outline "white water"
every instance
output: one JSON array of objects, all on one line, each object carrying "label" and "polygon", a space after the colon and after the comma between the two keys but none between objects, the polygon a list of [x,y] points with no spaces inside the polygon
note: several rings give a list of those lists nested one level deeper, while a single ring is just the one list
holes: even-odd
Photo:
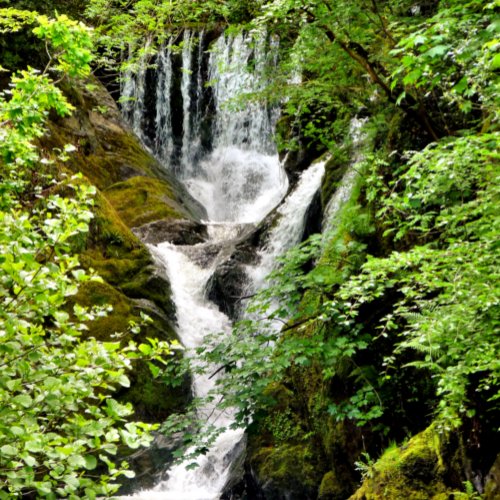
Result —
[{"label": "white water", "polygon": [[352,143],[352,153],[349,166],[338,186],[338,187],[330,199],[325,209],[323,221],[323,234],[327,237],[328,233],[334,228],[337,222],[337,218],[340,213],[342,207],[349,199],[352,193],[356,178],[359,174],[356,166],[364,160],[365,144],[367,140],[367,134],[363,130],[363,126],[367,120],[355,117],[351,120],[350,127],[350,136]]},{"label": "white water", "polygon": [[171,98],[173,73],[172,68],[172,53],[171,40],[169,40],[166,47],[162,47],[158,53],[157,62],[157,73],[158,77],[156,91],[157,100],[155,126],[155,154],[162,162],[168,162],[174,151],[174,146],[172,134],[172,119]]},{"label": "white water", "polygon": [[268,49],[265,35],[261,36],[254,44],[249,34],[240,34],[235,37],[220,36],[210,56],[209,65],[209,78],[214,82],[213,91],[217,113],[215,127],[214,149],[230,145],[236,145],[242,149],[259,151],[274,155],[276,148],[273,139],[275,125],[277,118],[277,108],[268,107],[257,102],[245,102],[243,106],[237,102],[243,91],[246,94],[256,93],[263,89],[266,72],[276,66],[276,42],[271,42]]},{"label": "white water", "polygon": [[[193,349],[202,345],[204,338],[208,333],[229,331],[231,327],[229,319],[212,303],[205,298],[206,284],[219,263],[224,251],[223,244],[220,252],[213,256],[213,246],[237,235],[243,225],[239,223],[231,224],[211,224],[209,231],[213,238],[210,242],[187,247],[175,246],[169,243],[162,243],[152,248],[153,254],[159,258],[165,267],[172,287],[173,299],[176,305],[178,324],[178,334],[184,346]],[[136,500],[217,500],[229,478],[232,462],[239,453],[234,451],[242,438],[244,431],[227,429],[220,435],[207,455],[198,459],[199,467],[189,471],[183,463],[173,466],[168,472],[168,479],[150,490],[140,492],[128,498]],[[279,209],[280,221],[270,233],[267,247],[261,252],[262,264],[254,268],[255,289],[262,284],[264,275],[271,269],[277,256],[300,241],[304,228],[306,212],[314,195],[319,188],[324,170],[324,163],[318,163],[310,167],[301,177],[296,188]],[[228,426],[232,421],[232,411],[218,412],[215,401],[198,409],[199,416],[207,420],[207,425]],[[215,388],[216,377],[195,375],[193,383],[193,391],[196,397],[203,397]]]},{"label": "white water", "polygon": [[[175,246],[166,242],[151,248],[152,252],[165,268],[168,275],[177,312],[177,334],[188,351],[201,345],[208,333],[230,331],[230,320],[207,300],[205,292],[208,281],[227,251],[224,243],[240,234],[248,224],[260,222],[282,199],[288,188],[287,178],[279,162],[272,139],[277,110],[252,103],[242,110],[231,109],[229,105],[242,90],[252,92],[259,90],[266,71],[276,63],[276,43],[267,44],[264,38],[252,48],[248,36],[220,37],[209,59],[209,78],[214,80],[215,120],[213,126],[213,151],[199,161],[200,151],[201,96],[203,85],[201,72],[202,36],[195,48],[194,36],[186,30],[182,54],[183,70],[181,89],[183,100],[183,129],[180,179],[194,196],[207,208],[210,242],[191,246]],[[240,442],[244,433],[240,430],[227,430],[220,435],[207,455],[197,459],[199,467],[188,471],[184,464],[176,465],[166,472],[167,479],[152,489],[136,493],[128,498],[138,500],[217,500],[227,483],[233,462],[241,451]],[[310,167],[302,176],[295,189],[278,210],[279,221],[269,235],[266,247],[260,252],[261,264],[248,271],[254,281],[254,289],[261,285],[266,274],[272,269],[277,256],[300,241],[304,228],[306,212],[321,182],[325,164],[319,163]],[[171,102],[173,76],[171,48],[167,45],[157,58],[157,94],[154,149],[158,158],[168,164],[174,151]],[[141,138],[144,113],[145,76],[144,72],[131,79],[127,93],[136,98],[127,115]],[[231,411],[219,412],[212,401],[198,409],[199,416],[207,420],[207,425],[228,426],[232,420]],[[193,394],[202,398],[215,388],[216,378],[195,375],[193,379]],[[198,73],[192,76],[193,56],[198,57]]]},{"label": "white water", "polygon": [[[212,303],[205,298],[205,285],[216,268],[218,261],[217,257],[210,262],[206,261],[206,248],[208,244],[203,244],[190,247],[177,247],[169,243],[163,243],[153,248],[153,253],[163,262],[172,286],[173,298],[177,308],[178,334],[184,346],[189,349],[193,349],[201,345],[205,336],[214,332],[229,332],[231,327],[230,320]],[[145,500],[153,499],[174,500],[209,500],[218,498],[226,483],[232,462],[233,450],[243,436],[243,430],[226,430],[217,440],[209,453],[196,459],[199,466],[196,470],[188,470],[184,463],[173,466],[168,472],[168,479],[160,483],[152,490],[141,492],[129,498]],[[232,412],[218,412],[215,401],[197,409],[199,417],[206,420],[207,425],[226,426],[232,422]],[[215,387],[216,377],[210,378],[209,374],[193,376],[193,392],[196,397],[204,397]],[[231,228],[227,228],[220,233],[231,232]]]},{"label": "white water", "polygon": [[144,142],[143,125],[145,86],[146,64],[142,60],[138,71],[133,77],[130,73],[123,78],[121,90],[122,104],[122,112],[127,119],[136,135]]},{"label": "white water", "polygon": [[266,245],[259,252],[260,259],[258,266],[247,266],[247,273],[251,279],[254,290],[262,286],[267,275],[272,271],[276,264],[276,259],[286,251],[299,243],[302,237],[307,210],[320,187],[325,169],[325,161],[314,164],[303,172],[295,188],[278,209],[278,222],[270,232]]},{"label": "white water", "polygon": [[288,180],[284,171],[278,160],[277,155],[271,156],[255,151],[241,149],[237,146],[227,146],[216,150],[207,158],[201,162],[200,166],[204,175],[186,179],[184,182],[190,192],[206,209],[210,220],[221,222],[226,221],[248,223],[261,221],[267,213],[278,204],[286,192],[288,184]]},{"label": "white water", "polygon": [[[244,92],[249,93],[261,90],[266,71],[276,63],[273,43],[268,50],[264,36],[253,45],[249,35],[240,34],[235,37],[220,36],[212,50],[209,60],[209,78],[213,85],[213,95],[216,113],[213,128],[213,151],[195,166],[185,166],[182,176],[185,184],[192,195],[206,207],[210,221],[259,222],[282,198],[288,189],[288,181],[279,162],[275,144],[272,139],[277,118],[277,109],[257,103],[247,103],[243,109],[235,108],[234,100]],[[199,124],[200,116],[194,121]]]},{"label": "white water", "polygon": [[[260,102],[248,102],[242,107],[235,104],[241,94],[259,93],[264,87],[267,73],[277,66],[277,41],[261,36],[256,42],[247,34],[232,36],[222,35],[213,46],[208,61],[208,78],[212,86],[215,113],[212,128],[213,149],[208,153],[202,151],[201,140],[203,113],[202,104],[204,83],[201,69],[204,58],[203,45],[204,35],[184,30],[182,50],[182,72],[180,90],[182,101],[182,135],[178,175],[193,196],[206,208],[209,220],[221,222],[258,222],[275,207],[287,192],[288,180],[280,164],[273,136],[279,112],[279,107],[265,105]],[[159,51],[156,61],[157,84],[156,89],[155,135],[151,149],[167,168],[173,168],[175,161],[171,100],[173,89],[174,74],[172,62],[173,53],[170,42]],[[144,131],[146,80],[146,63],[142,62],[137,75],[128,75],[122,88],[123,112],[144,144],[150,144]],[[198,70],[193,74],[195,59]]]},{"label": "white water", "polygon": [[181,89],[183,104],[183,127],[182,156],[181,163],[183,168],[183,172],[188,176],[194,174],[194,166],[190,161],[191,141],[191,93],[192,71],[192,57],[193,53],[192,40],[192,35],[189,29],[184,32],[182,55],[182,62],[183,60]]}]

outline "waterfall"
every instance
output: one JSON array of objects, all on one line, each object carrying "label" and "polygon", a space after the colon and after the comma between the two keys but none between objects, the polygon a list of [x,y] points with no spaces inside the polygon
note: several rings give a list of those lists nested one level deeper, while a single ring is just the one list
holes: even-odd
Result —
[{"label": "waterfall", "polygon": [[275,124],[277,117],[276,108],[266,106],[256,103],[246,102],[242,108],[237,105],[237,100],[241,95],[242,88],[246,94],[255,93],[263,89],[263,82],[267,72],[276,66],[277,43],[272,39],[268,50],[266,37],[262,36],[254,42],[249,34],[239,34],[235,37],[223,36],[219,38],[210,57],[210,79],[215,82],[213,87],[214,99],[217,110],[215,128],[215,149],[232,145],[242,149],[259,151],[274,154],[276,149],[273,138]]},{"label": "waterfall", "polygon": [[[205,298],[205,289],[207,282],[219,263],[217,256],[213,259],[212,250],[213,242],[186,247],[177,247],[169,243],[164,243],[152,248],[153,253],[165,267],[172,286],[173,299],[176,305],[178,322],[178,334],[184,346],[190,350],[202,345],[205,336],[211,333],[225,331],[229,333],[231,326],[229,318],[219,311],[215,305]],[[219,436],[208,454],[197,459],[199,466],[196,470],[188,470],[184,463],[173,466],[168,472],[168,479],[157,485],[153,490],[144,491],[130,497],[134,499],[147,500],[158,498],[164,500],[214,500],[219,498],[230,473],[234,455],[243,451],[238,446],[243,436],[243,430],[228,430]],[[210,402],[197,409],[199,417],[206,420],[207,425],[228,426],[232,421],[232,412],[217,410],[215,402]],[[215,388],[217,378],[207,374],[193,376],[193,392],[196,397],[202,398]]]},{"label": "waterfall", "polygon": [[[153,152],[164,165],[174,171],[190,192],[206,208],[210,221],[258,222],[281,201],[288,188],[288,180],[280,164],[273,136],[279,112],[279,107],[255,102],[246,103],[242,109],[234,104],[242,93],[255,94],[263,89],[267,72],[276,67],[278,42],[265,36],[254,41],[249,34],[223,35],[214,43],[209,54],[204,49],[204,32],[197,34],[185,29],[182,42],[180,88],[175,88],[174,56],[170,40],[159,52],[156,58],[156,72],[154,138],[148,138],[145,128],[146,106],[146,64],[142,61],[139,72],[126,78],[122,90],[124,102],[121,109],[136,133],[146,145],[153,144]],[[206,110],[205,88],[208,82],[212,83],[211,92],[213,109],[211,113]],[[175,111],[172,106],[172,95],[177,92],[182,96],[182,109]],[[204,151],[202,136],[211,135],[212,151]],[[175,137],[174,119],[182,123],[181,136]],[[211,124],[206,123],[205,114],[213,115]],[[209,135],[205,129],[210,125],[211,130]],[[176,141],[180,146],[180,151],[176,151]],[[207,75],[202,74],[206,63]]]},{"label": "waterfall", "polygon": [[328,233],[334,228],[341,208],[350,199],[358,172],[356,165],[364,160],[364,155],[367,138],[366,132],[364,132],[363,127],[367,120],[354,117],[350,123],[350,138],[352,142],[352,152],[349,165],[338,187],[330,199],[326,206],[323,220],[323,234],[327,237]]},{"label": "waterfall", "polygon": [[182,52],[182,59],[183,63],[182,70],[182,80],[181,87],[183,106],[183,128],[182,151],[181,161],[184,174],[188,176],[193,173],[194,167],[190,161],[191,156],[190,151],[191,147],[190,143],[191,137],[191,94],[192,72],[192,58],[193,54],[192,41],[193,36],[190,30],[186,30],[184,34]]},{"label": "waterfall", "polygon": [[159,52],[157,58],[157,76],[156,99],[155,141],[155,155],[163,162],[168,162],[174,153],[174,146],[172,130],[172,114],[171,103],[172,81],[173,74],[172,65],[172,51],[171,40],[169,40],[166,47],[162,47]]},{"label": "waterfall", "polygon": [[282,199],[289,185],[279,162],[275,144],[272,139],[277,118],[277,108],[256,103],[246,103],[244,109],[235,106],[235,101],[243,92],[250,93],[262,90],[266,71],[276,65],[277,44],[271,40],[269,44],[265,36],[254,42],[249,35],[240,34],[234,37],[222,35],[215,44],[209,58],[209,80],[214,83],[212,88],[215,111],[213,130],[213,151],[200,161],[195,171],[191,169],[184,172],[183,179],[191,194],[204,205],[211,221],[258,222]]},{"label": "waterfall", "polygon": [[314,164],[301,174],[300,178],[295,188],[278,209],[278,221],[271,231],[264,248],[259,251],[259,264],[255,266],[248,266],[247,271],[254,290],[262,285],[266,276],[272,271],[276,263],[276,259],[287,250],[300,243],[305,225],[305,216],[313,198],[320,188],[325,169],[325,161]]},{"label": "waterfall", "polygon": [[[165,242],[150,248],[158,263],[164,267],[169,277],[177,313],[177,333],[188,353],[202,344],[205,336],[210,333],[231,331],[231,322],[206,296],[207,283],[228,251],[228,241],[242,233],[248,225],[258,223],[281,202],[288,189],[287,177],[279,160],[272,138],[277,117],[277,108],[251,102],[242,109],[233,109],[234,99],[243,92],[258,92],[262,87],[266,72],[277,65],[277,42],[263,37],[254,43],[249,35],[220,36],[209,55],[204,51],[203,34],[197,35],[185,30],[182,51],[179,55],[183,69],[180,82],[176,84],[174,76],[176,64],[170,42],[160,51],[156,61],[156,93],[154,138],[149,138],[159,159],[169,167],[177,161],[179,169],[173,171],[207,210],[210,241],[192,246],[178,246]],[[232,410],[221,412],[212,401],[197,409],[200,417],[210,425],[226,429],[220,434],[207,454],[198,459],[199,468],[187,470],[184,464],[175,465],[164,473],[164,480],[151,490],[136,493],[129,498],[139,500],[217,500],[227,485],[234,463],[244,449],[243,431],[228,428],[233,419]],[[255,268],[254,287],[258,288],[279,254],[300,241],[303,233],[307,209],[320,186],[325,164],[319,163],[311,166],[301,177],[296,187],[277,210],[279,219],[275,227],[270,231],[266,246],[261,252],[261,264]],[[126,88],[128,95],[135,96],[133,108],[124,106],[124,112],[141,138],[147,136],[144,128],[145,74],[138,74]],[[207,68],[206,75],[214,84],[211,90],[214,117],[211,123],[212,150],[203,153],[201,145],[205,85],[203,68]],[[192,391],[196,397],[203,397],[216,388],[216,377],[194,374]],[[175,136],[173,96],[176,91],[182,96],[182,134]],[[175,157],[175,141],[181,144],[179,159]]]},{"label": "waterfall", "polygon": [[141,61],[139,70],[135,75],[127,74],[122,80],[121,89],[122,113],[128,121],[136,135],[144,142],[143,123],[143,118],[145,110],[145,96],[146,84],[145,80],[146,76],[146,72],[145,63]]},{"label": "waterfall", "polygon": [[[151,248],[153,253],[164,265],[172,287],[173,299],[176,305],[179,337],[186,348],[193,349],[202,345],[204,337],[209,333],[230,331],[230,321],[205,295],[206,284],[224,255],[224,241],[219,239],[234,236],[242,224],[238,223],[213,224],[210,233],[214,239],[208,242],[191,246],[175,246],[169,243],[163,243]],[[226,429],[216,440],[208,454],[198,459],[199,467],[193,470],[186,469],[186,464],[175,465],[168,472],[168,478],[151,490],[141,492],[129,498],[136,500],[215,500],[219,498],[229,478],[233,461],[243,452],[241,444],[243,430]],[[315,194],[319,189],[324,171],[324,162],[313,165],[303,173],[296,187],[279,208],[279,222],[270,233],[266,247],[261,252],[261,263],[253,268],[254,272],[249,274],[253,279],[255,290],[262,285],[264,276],[271,270],[277,257],[292,246],[300,241],[304,230],[306,212]],[[198,409],[199,416],[209,424],[226,428],[232,421],[232,411],[219,412],[213,401]],[[215,388],[217,379],[206,374],[194,376],[193,391],[196,397],[204,397]],[[213,257],[213,244],[221,244],[221,250]]]}]

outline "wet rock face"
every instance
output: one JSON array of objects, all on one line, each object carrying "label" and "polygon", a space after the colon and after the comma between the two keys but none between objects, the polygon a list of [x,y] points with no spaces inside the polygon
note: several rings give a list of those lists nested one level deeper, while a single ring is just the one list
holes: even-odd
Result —
[{"label": "wet rock face", "polygon": [[174,451],[178,448],[182,441],[181,436],[171,439],[167,439],[162,434],[157,434],[153,443],[147,448],[141,448],[131,455],[126,458],[136,475],[133,479],[121,479],[122,486],[119,491],[119,495],[127,495],[143,489],[151,488],[163,479],[162,474],[166,468],[166,464],[174,462]]},{"label": "wet rock face", "polygon": [[[235,243],[232,250],[228,251],[228,258],[220,264],[209,281],[207,291],[209,299],[217,305],[221,311],[234,320],[238,317],[246,305],[245,301],[249,298],[249,288],[250,282],[247,276],[246,267],[258,264],[260,259],[259,252],[266,244],[270,232],[281,216],[276,207],[256,228],[249,232],[247,230]],[[306,213],[306,221],[302,241],[311,235],[321,231],[322,212],[321,197],[319,191],[315,196]]]},{"label": "wet rock face", "polygon": [[253,471],[247,467],[245,470],[243,475],[238,483],[227,488],[223,493],[220,500],[267,500],[263,492],[256,481]]},{"label": "wet rock face", "polygon": [[175,221],[167,220],[158,220],[133,229],[133,233],[142,241],[146,243],[156,245],[163,242],[169,242],[176,245],[193,245],[204,242],[208,237],[206,226],[198,222],[187,220],[179,220]]},{"label": "wet rock face", "polygon": [[497,457],[486,478],[484,493],[484,498],[487,500],[494,500],[500,498],[500,453]]},{"label": "wet rock face", "polygon": [[301,144],[297,150],[291,151],[280,155],[280,160],[284,162],[284,167],[289,179],[291,187],[296,184],[301,172],[311,165],[315,159],[316,159],[322,154],[313,148],[307,148]]},{"label": "wet rock face", "polygon": [[245,297],[245,290],[248,285],[248,279],[244,270],[245,263],[239,260],[242,254],[235,253],[235,256],[220,266],[210,280],[208,295],[209,299],[217,305],[221,311],[231,318],[237,318],[242,308],[242,301]]},{"label": "wet rock face", "polygon": [[302,238],[305,240],[314,234],[321,232],[322,227],[323,209],[322,211],[321,195],[319,190],[314,197],[306,213],[306,219],[304,233]]},{"label": "wet rock face", "polygon": [[247,290],[249,285],[249,281],[246,271],[246,266],[255,264],[259,261],[258,250],[261,246],[270,227],[269,221],[271,216],[268,216],[263,223],[249,233],[248,232],[235,241],[232,247],[227,249],[227,257],[225,261],[220,264],[212,276],[207,286],[207,290],[208,298],[218,306],[220,310],[233,319],[237,318],[246,304],[244,301],[247,297]]}]

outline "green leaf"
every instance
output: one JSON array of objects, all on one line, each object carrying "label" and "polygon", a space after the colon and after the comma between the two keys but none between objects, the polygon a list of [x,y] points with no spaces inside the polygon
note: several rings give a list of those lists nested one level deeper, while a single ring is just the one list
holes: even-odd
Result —
[{"label": "green leaf", "polygon": [[128,377],[124,374],[121,374],[118,379],[119,384],[124,387],[130,387],[130,381]]},{"label": "green leaf", "polygon": [[88,470],[94,470],[97,466],[97,460],[95,456],[91,455],[86,455],[85,457],[84,455],[85,463],[85,468]]},{"label": "green leaf", "polygon": [[450,46],[446,45],[438,45],[433,47],[426,52],[425,53],[426,56],[435,57],[441,57],[450,50]]},{"label": "green leaf", "polygon": [[21,395],[15,396],[12,400],[13,403],[23,406],[24,408],[28,408],[32,405],[33,401],[31,397],[31,396],[24,394],[26,395]]},{"label": "green leaf", "polygon": [[490,64],[490,68],[495,71],[496,69],[497,71],[500,67],[500,54],[496,53],[491,60]]},{"label": "green leaf", "polygon": [[3,445],[0,449],[0,453],[5,456],[14,456],[18,454],[18,449],[11,445]]}]

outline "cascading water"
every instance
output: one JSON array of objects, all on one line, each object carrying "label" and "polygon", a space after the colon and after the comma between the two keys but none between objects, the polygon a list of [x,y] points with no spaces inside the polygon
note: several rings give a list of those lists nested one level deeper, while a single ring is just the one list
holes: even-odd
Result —
[{"label": "cascading water", "polygon": [[145,108],[144,104],[146,85],[145,79],[146,73],[145,61],[140,61],[140,66],[137,72],[134,76],[130,74],[123,79],[121,89],[122,113],[128,121],[136,135],[144,142],[143,121],[143,117]]},{"label": "cascading water", "polygon": [[286,192],[288,183],[280,164],[275,145],[272,140],[277,116],[277,108],[249,103],[244,109],[234,108],[234,102],[243,92],[252,93],[262,89],[262,81],[270,66],[276,65],[276,42],[267,42],[266,37],[259,38],[254,47],[249,35],[240,34],[235,37],[220,36],[209,57],[209,80],[214,83],[212,88],[215,110],[215,118],[213,126],[213,151],[200,162],[196,168],[190,167],[181,175],[191,194],[204,205],[211,221],[258,222],[279,202]]},{"label": "cascading water", "polygon": [[213,92],[217,113],[215,125],[215,132],[214,149],[234,145],[246,150],[254,150],[275,154],[276,148],[273,139],[274,129],[277,117],[277,108],[265,106],[257,103],[247,102],[243,108],[237,106],[235,102],[242,95],[242,89],[247,95],[263,90],[263,81],[267,72],[277,65],[276,56],[277,42],[273,40],[267,41],[265,35],[253,42],[249,34],[240,34],[235,37],[222,36],[218,39],[210,56],[209,65],[209,74],[210,80],[214,81]]},{"label": "cascading water", "polygon": [[157,66],[156,107],[155,134],[155,139],[154,150],[157,157],[163,162],[167,162],[172,156],[174,152],[174,145],[172,133],[172,117],[171,100],[173,71],[172,64],[172,51],[171,40],[169,40],[166,47],[162,47],[159,52],[157,58]]},{"label": "cascading water", "polygon": [[259,252],[259,264],[255,266],[247,266],[247,273],[254,289],[261,287],[266,277],[273,269],[276,263],[276,259],[286,251],[300,242],[305,224],[306,212],[319,188],[325,171],[325,161],[314,164],[303,172],[296,187],[278,209],[278,222],[270,232],[268,239],[264,247]]},{"label": "cascading water", "polygon": [[[213,246],[214,242],[187,247],[176,247],[169,243],[163,243],[152,249],[153,253],[165,267],[172,285],[173,299],[176,305],[178,322],[178,334],[184,346],[188,349],[193,349],[201,345],[205,336],[214,332],[229,331],[231,327],[230,320],[212,303],[205,298],[205,285],[218,264],[218,258],[207,258],[207,247]],[[168,479],[157,485],[154,489],[139,493],[130,498],[145,500],[206,500],[217,499],[223,490],[229,475],[233,458],[243,435],[243,430],[227,430],[218,437],[209,454],[198,458],[199,467],[194,470],[186,469],[186,464],[182,463],[172,467],[168,472]],[[231,412],[217,410],[216,402],[206,404],[197,410],[200,418],[206,420],[207,425],[226,426],[232,422]],[[202,398],[215,388],[216,378],[206,374],[193,376],[193,392],[196,397]]]},{"label": "cascading water", "polygon": [[192,44],[193,36],[189,29],[184,32],[182,55],[183,68],[181,88],[183,105],[183,129],[182,152],[181,161],[184,175],[188,176],[193,174],[194,166],[190,160],[192,148],[190,143],[191,137],[191,93],[192,71],[192,63],[193,49]]},{"label": "cascading water", "polygon": [[336,224],[337,217],[343,204],[347,202],[352,192],[358,172],[356,165],[364,160],[364,155],[367,138],[367,134],[363,130],[363,126],[368,119],[360,119],[356,117],[350,121],[350,136],[352,143],[352,153],[349,165],[338,187],[326,206],[323,221],[323,233],[326,237]]},{"label": "cascading water", "polygon": [[[208,77],[215,82],[212,91],[215,113],[212,125],[212,151],[202,156],[200,138],[203,113],[202,100],[203,77],[202,73],[203,37],[186,31],[183,38],[182,63],[184,69],[179,90],[182,97],[182,144],[178,169],[173,169],[195,197],[205,206],[210,220],[207,224],[211,238],[209,242],[192,246],[175,246],[166,242],[150,248],[159,263],[164,266],[168,274],[177,311],[178,337],[188,350],[200,346],[207,333],[227,331],[231,328],[229,319],[206,298],[206,285],[217,266],[225,257],[227,241],[238,236],[249,223],[259,222],[283,199],[288,187],[288,181],[272,141],[277,112],[275,108],[250,103],[244,110],[231,109],[232,100],[243,91],[255,92],[260,89],[266,71],[276,63],[276,42],[262,39],[253,46],[248,35],[219,38],[208,60]],[[188,471],[183,463],[165,472],[166,479],[151,490],[136,493],[130,499],[214,500],[219,498],[230,477],[232,465],[243,449],[242,430],[226,430],[220,435],[207,455],[198,459],[199,467]],[[270,233],[265,250],[261,251],[261,265],[254,268],[255,289],[260,285],[277,255],[298,242],[302,236],[308,207],[321,182],[325,164],[319,163],[310,167],[302,176],[294,190],[278,210],[279,222]],[[155,138],[148,138],[158,158],[167,164],[175,162],[175,148],[172,101],[174,89],[174,68],[172,51],[169,42],[157,57]],[[127,90],[130,96],[136,91],[136,99],[126,114],[141,138],[145,137],[144,116],[145,75],[139,73]],[[212,402],[198,409],[199,416],[207,420],[207,425],[226,427],[233,421],[231,411],[220,412]],[[193,394],[201,398],[215,388],[215,377],[193,375]]]},{"label": "cascading water", "polygon": [[[262,90],[266,75],[277,63],[277,41],[263,36],[254,43],[250,35],[220,36],[208,56],[206,78],[213,84],[211,88],[213,122],[211,126],[211,152],[203,151],[201,137],[207,125],[204,121],[204,76],[202,70],[206,56],[204,50],[204,35],[185,30],[183,37],[182,54],[182,75],[179,88],[175,88],[174,56],[170,41],[160,50],[155,62],[156,72],[154,138],[147,138],[144,126],[146,119],[146,62],[140,61],[140,72],[127,78],[121,92],[124,102],[122,109],[137,134],[156,156],[181,179],[192,195],[206,208],[211,221],[258,222],[282,199],[288,188],[288,181],[280,164],[273,138],[279,107],[248,102],[243,109],[235,107],[235,102],[242,93],[255,93]],[[182,98],[182,121],[182,135],[175,139],[174,112],[172,105],[172,94],[177,91]]]},{"label": "cascading water", "polygon": [[[181,248],[164,242],[151,250],[168,273],[176,306],[179,338],[188,350],[198,347],[207,333],[224,331],[230,329],[230,320],[205,298],[206,285],[224,251],[223,241],[234,237],[249,223],[259,221],[280,202],[287,190],[288,181],[272,141],[277,109],[255,104],[242,111],[229,110],[230,102],[244,90],[258,91],[267,64],[276,64],[275,50],[269,50],[265,38],[253,49],[249,36],[220,37],[208,60],[208,78],[216,83],[212,90],[215,112],[212,127],[212,152],[202,157],[200,136],[203,113],[203,36],[186,31],[183,38],[182,63],[183,71],[179,91],[182,98],[182,134],[178,168],[173,169],[181,180],[206,208],[210,219],[219,223],[209,223],[210,242]],[[145,499],[207,500],[219,498],[227,481],[234,459],[242,450],[242,430],[227,430],[219,436],[210,452],[198,460],[199,468],[188,471],[183,463],[173,467],[167,473],[167,479],[151,490],[138,493],[130,498]],[[157,157],[169,166],[175,163],[174,113],[172,107],[174,87],[174,56],[169,40],[156,59],[156,110],[154,126],[155,138],[148,138]],[[125,97],[134,98],[124,104],[124,112],[141,139],[148,144],[144,128],[145,116],[146,72],[142,67],[140,72],[127,83],[123,89]],[[232,421],[231,411],[219,412],[212,403],[198,409],[199,415],[207,420],[207,425],[226,426]],[[202,398],[215,387],[216,379],[208,376],[193,376],[193,394]],[[220,245],[220,251],[214,258],[214,245]]]},{"label": "cascading water", "polygon": [[[181,247],[166,242],[151,248],[153,252],[165,266],[170,280],[178,319],[178,334],[183,344],[188,348],[193,349],[201,345],[205,336],[212,332],[229,331],[231,322],[218,308],[205,297],[206,284],[220,262],[224,248],[214,257],[213,246],[219,242],[213,240],[207,243]],[[168,471],[168,478],[151,490],[141,492],[129,498],[136,500],[214,500],[218,499],[228,481],[232,463],[244,449],[240,444],[243,434],[242,430],[227,429],[218,438],[208,454],[198,459],[199,467],[188,471],[183,463],[175,466]],[[262,284],[264,275],[271,269],[274,259],[293,245],[300,241],[304,228],[306,212],[314,195],[319,188],[324,170],[324,163],[319,163],[311,166],[301,177],[295,189],[279,209],[280,219],[275,229],[271,232],[266,249],[261,252],[262,264],[255,267],[255,289]],[[228,426],[232,420],[231,411],[219,412],[212,402],[199,409],[199,416],[206,419],[207,425]],[[216,379],[206,375],[196,375],[193,385],[193,391],[196,397],[203,397],[215,388]],[[238,231],[240,223],[226,223],[221,225],[215,224],[210,233],[214,235],[235,235]]]}]

